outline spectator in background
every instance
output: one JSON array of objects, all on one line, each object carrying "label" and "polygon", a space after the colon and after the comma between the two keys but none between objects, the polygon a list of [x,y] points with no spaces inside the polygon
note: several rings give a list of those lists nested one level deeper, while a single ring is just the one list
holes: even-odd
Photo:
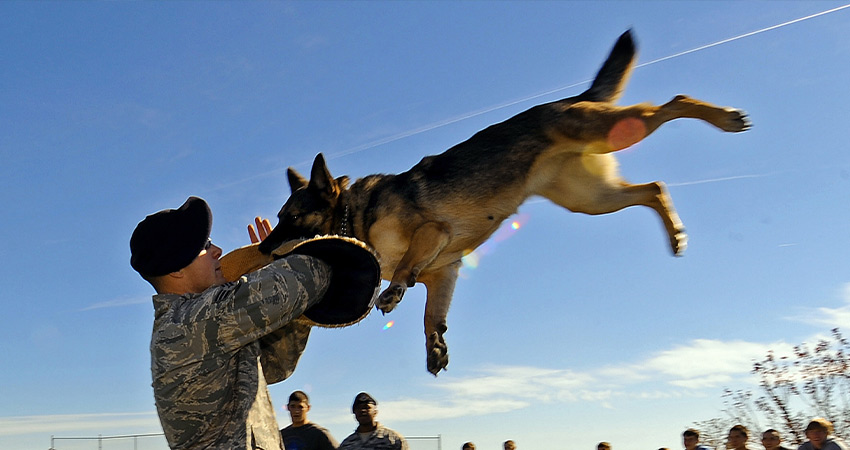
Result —
[{"label": "spectator in background", "polygon": [[781,445],[781,438],[780,434],[777,430],[773,429],[767,429],[763,434],[762,439],[762,443],[765,449],[766,450],[792,450],[788,448]]},{"label": "spectator in background", "polygon": [[506,450],[516,450],[516,446],[515,442],[511,440],[508,440],[503,443],[503,449]]},{"label": "spectator in background", "polygon": [[823,418],[814,418],[807,426],[805,430],[806,437],[808,441],[802,444],[798,450],[849,450],[846,443],[832,435],[833,431],[833,426],[831,422]]},{"label": "spectator in background", "polygon": [[608,442],[600,442],[597,446],[597,450],[611,450],[611,444]]},{"label": "spectator in background", "polygon": [[748,450],[747,444],[748,440],[748,432],[747,428],[740,424],[732,427],[729,432],[727,440],[727,447],[734,450]]},{"label": "spectator in background", "polygon": [[683,445],[686,450],[710,450],[709,448],[703,445],[699,445],[699,441],[700,435],[699,431],[693,428],[689,428],[683,432]]},{"label": "spectator in background", "polygon": [[307,394],[302,391],[294,391],[289,397],[287,408],[289,412],[292,424],[284,429],[280,430],[282,439],[286,450],[334,450],[338,449],[338,444],[328,430],[309,421],[307,414],[311,407]]},{"label": "spectator in background", "polygon": [[356,396],[352,407],[352,411],[359,425],[354,432],[343,440],[339,448],[341,450],[410,450],[403,436],[395,431],[385,427],[376,421],[377,411],[377,403],[368,393],[362,392]]},{"label": "spectator in background", "polygon": [[461,450],[475,450],[476,447],[475,447],[474,443],[470,442],[465,442],[467,443],[464,443]]}]

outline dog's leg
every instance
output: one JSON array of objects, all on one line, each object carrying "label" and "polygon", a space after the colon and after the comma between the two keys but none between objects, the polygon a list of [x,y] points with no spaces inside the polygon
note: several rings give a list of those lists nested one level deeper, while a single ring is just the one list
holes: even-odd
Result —
[{"label": "dog's leg", "polygon": [[447,244],[450,238],[450,230],[447,224],[439,222],[426,222],[414,232],[407,250],[395,270],[389,286],[377,299],[376,306],[384,313],[391,312],[400,301],[405,292],[407,287],[412,287],[416,282],[420,272],[432,262]]},{"label": "dog's leg", "polygon": [[721,107],[682,95],[679,95],[660,107],[653,114],[643,119],[647,123],[648,135],[665,122],[680,118],[693,118],[700,119],[726,132],[739,132],[748,130],[751,126],[751,122],[745,112],[731,107]]},{"label": "dog's leg", "polygon": [[436,376],[439,372],[447,367],[448,361],[447,345],[444,338],[444,334],[447,330],[447,316],[459,270],[462,264],[460,260],[453,263],[434,272],[429,272],[423,275],[421,281],[427,286],[427,299],[425,311],[424,324],[426,339],[427,365],[428,371]]},{"label": "dog's leg", "polygon": [[667,232],[671,249],[675,256],[681,256],[687,246],[687,235],[683,224],[675,210],[672,200],[663,182],[653,182],[644,184],[632,185],[624,182],[620,187],[609,192],[591,214],[603,214],[616,211],[629,206],[640,205],[649,207],[657,212]]},{"label": "dog's leg", "polygon": [[681,256],[687,246],[687,236],[684,226],[677,213],[673,205],[673,201],[668,192],[666,186],[663,182],[655,182],[641,185],[632,185],[628,188],[637,191],[648,191],[650,195],[644,194],[644,198],[650,201],[641,204],[653,208],[658,214],[662,221],[669,238],[672,252],[676,256]]},{"label": "dog's leg", "polygon": [[616,161],[611,154],[590,154],[561,161],[558,176],[536,193],[571,211],[595,215],[611,213],[632,206],[640,205],[649,207],[656,211],[661,219],[668,235],[671,249],[675,256],[681,255],[687,244],[687,236],[682,223],[674,208],[672,200],[665,186],[662,182],[633,185],[628,183],[619,176],[616,169]]},{"label": "dog's leg", "polygon": [[581,102],[566,106],[553,128],[556,137],[559,134],[569,139],[587,143],[584,148],[585,153],[606,153],[624,149],[642,140],[668,121],[680,118],[696,118],[711,124],[726,132],[739,132],[748,130],[752,124],[744,111],[728,107],[721,107],[685,96],[680,95],[663,105],[639,104],[627,106],[619,106],[608,103]]}]

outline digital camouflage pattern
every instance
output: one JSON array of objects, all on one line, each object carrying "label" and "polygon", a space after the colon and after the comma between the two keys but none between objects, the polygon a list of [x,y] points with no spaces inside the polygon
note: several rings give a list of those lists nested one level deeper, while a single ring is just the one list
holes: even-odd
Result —
[{"label": "digital camouflage pattern", "polygon": [[159,294],[154,296],[155,317],[151,346],[153,389],[159,417],[169,445],[173,450],[196,449],[250,449],[279,450],[283,448],[273,407],[268,394],[267,385],[281,381],[291,375],[306,345],[311,327],[307,323],[292,321],[321,299],[328,286],[332,269],[323,262],[307,256],[293,255],[274,262],[233,282],[211,288],[200,294]]},{"label": "digital camouflage pattern", "polygon": [[364,441],[357,431],[346,437],[340,445],[338,450],[409,450],[408,444],[402,435],[395,431],[378,424],[376,429]]}]

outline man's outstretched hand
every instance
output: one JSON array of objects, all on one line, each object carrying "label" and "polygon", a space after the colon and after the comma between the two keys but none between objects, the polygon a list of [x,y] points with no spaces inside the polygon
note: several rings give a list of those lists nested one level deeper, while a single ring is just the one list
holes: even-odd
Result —
[{"label": "man's outstretched hand", "polygon": [[258,216],[259,217],[255,217],[255,224],[248,224],[248,230],[249,236],[251,243],[256,243],[260,242],[266,238],[271,232],[272,228],[269,219],[264,219]]}]

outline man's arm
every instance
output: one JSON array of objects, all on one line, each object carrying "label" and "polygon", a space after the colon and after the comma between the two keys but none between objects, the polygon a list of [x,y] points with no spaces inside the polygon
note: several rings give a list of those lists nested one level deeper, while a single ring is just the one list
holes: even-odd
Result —
[{"label": "man's arm", "polygon": [[321,450],[338,450],[339,445],[327,429],[321,428],[321,438],[318,447]]},{"label": "man's arm", "polygon": [[328,265],[315,258],[298,255],[293,255],[274,262],[263,268],[246,275],[236,282],[226,284],[216,289],[211,305],[213,317],[221,326],[219,336],[224,351],[236,349],[276,331],[288,324],[321,299],[328,287],[331,271]]},{"label": "man's arm", "polygon": [[[298,361],[306,346],[312,326],[295,320],[263,337],[259,340],[261,347],[261,363],[264,369],[264,375],[268,384],[273,384],[285,380],[293,373]],[[254,220],[256,229],[250,223],[247,227],[250,241],[254,244],[261,242],[271,233],[272,228],[268,219],[264,219],[258,216]],[[334,440],[331,450],[336,450],[337,445]]]}]

